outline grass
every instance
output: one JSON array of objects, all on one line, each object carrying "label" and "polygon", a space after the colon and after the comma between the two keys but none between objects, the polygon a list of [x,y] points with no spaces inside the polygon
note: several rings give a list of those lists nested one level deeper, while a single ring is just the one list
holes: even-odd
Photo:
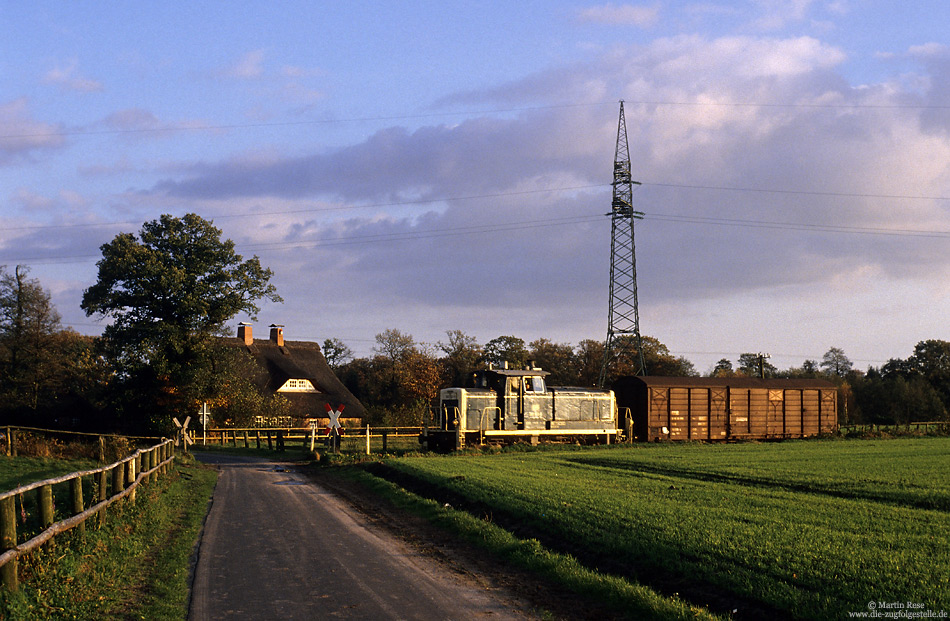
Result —
[{"label": "grass", "polygon": [[[734,609],[782,618],[838,618],[865,608],[868,601],[916,602],[933,611],[950,610],[950,438],[920,438],[879,441],[838,441],[721,445],[656,445],[469,457],[436,457],[387,461],[387,475],[440,504],[450,503],[490,529],[501,528],[538,547],[537,553],[560,555],[588,571],[661,594],[680,593],[692,602],[728,612]],[[650,600],[631,591],[629,607]]]},{"label": "grass", "polygon": [[191,458],[179,456],[171,473],[156,483],[139,487],[134,504],[126,501],[109,508],[105,525],[97,529],[95,517],[88,521],[84,537],[75,530],[56,538],[37,552],[21,560],[21,588],[15,594],[0,590],[0,619],[80,619],[103,618],[152,619],[181,619],[186,618],[190,560],[217,476],[215,471],[202,467]]},{"label": "grass", "polygon": [[0,490],[5,491],[36,481],[55,477],[77,471],[95,468],[98,464],[93,460],[69,460],[35,457],[11,457],[0,454]]}]

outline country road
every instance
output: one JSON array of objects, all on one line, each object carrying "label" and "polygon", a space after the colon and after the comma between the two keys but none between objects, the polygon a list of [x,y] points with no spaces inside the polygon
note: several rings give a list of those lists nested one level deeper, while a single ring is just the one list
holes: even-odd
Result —
[{"label": "country road", "polygon": [[373,526],[352,506],[293,470],[293,466],[255,458],[198,453],[198,460],[217,466],[221,472],[201,540],[193,584],[189,618],[194,621],[214,619],[308,620],[338,618],[351,619],[529,619],[522,605],[433,560],[387,532]]}]

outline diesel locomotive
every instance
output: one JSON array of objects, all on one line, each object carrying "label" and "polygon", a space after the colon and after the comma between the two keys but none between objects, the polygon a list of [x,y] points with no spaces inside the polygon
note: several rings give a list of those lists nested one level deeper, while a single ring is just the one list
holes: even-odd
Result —
[{"label": "diesel locomotive", "polygon": [[474,373],[465,387],[444,388],[440,393],[438,430],[426,430],[423,442],[434,450],[451,450],[474,444],[526,441],[536,444],[542,439],[551,440],[610,442],[616,440],[618,433],[617,403],[613,391],[608,389],[548,386],[546,382],[548,372],[529,364],[525,369],[492,368]]}]

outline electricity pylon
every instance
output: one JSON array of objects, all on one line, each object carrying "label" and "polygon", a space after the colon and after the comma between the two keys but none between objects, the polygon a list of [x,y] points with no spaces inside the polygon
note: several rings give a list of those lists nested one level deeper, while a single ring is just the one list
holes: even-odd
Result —
[{"label": "electricity pylon", "polygon": [[614,171],[611,212],[607,214],[611,219],[611,256],[608,330],[604,348],[604,355],[599,384],[604,386],[610,365],[635,346],[639,364],[637,375],[646,375],[646,370],[639,327],[639,321],[634,233],[634,221],[643,218],[643,212],[633,210],[633,186],[641,183],[632,180],[630,159],[623,104],[621,99],[614,165]]}]

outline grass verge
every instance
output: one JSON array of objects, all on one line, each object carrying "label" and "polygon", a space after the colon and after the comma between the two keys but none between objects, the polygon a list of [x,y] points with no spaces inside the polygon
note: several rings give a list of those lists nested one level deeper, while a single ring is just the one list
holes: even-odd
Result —
[{"label": "grass verge", "polygon": [[0,619],[77,619],[110,618],[139,619],[184,619],[187,615],[191,555],[204,520],[217,476],[216,471],[203,467],[190,457],[180,455],[171,473],[154,484],[138,487],[136,502],[123,501],[109,508],[105,524],[97,529],[95,517],[88,520],[84,536],[75,530],[55,539],[40,550],[20,560],[21,589],[13,594],[0,589]]}]

